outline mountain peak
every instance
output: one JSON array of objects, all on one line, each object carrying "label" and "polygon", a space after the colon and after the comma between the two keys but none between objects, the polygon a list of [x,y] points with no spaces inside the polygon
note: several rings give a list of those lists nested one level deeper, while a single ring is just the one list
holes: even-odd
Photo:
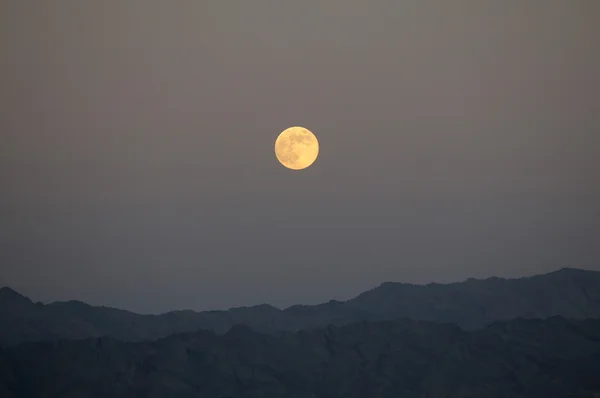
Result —
[{"label": "mountain peak", "polygon": [[3,287],[1,288],[0,289],[0,300],[6,299],[9,298],[27,298],[9,287]]},{"label": "mountain peak", "polygon": [[251,336],[254,336],[256,333],[252,328],[247,325],[238,323],[239,324],[234,324],[225,334],[226,337],[231,338],[247,338]]},{"label": "mountain peak", "polygon": [[8,306],[12,307],[26,305],[33,305],[33,302],[28,298],[24,296],[12,289],[8,287],[2,287],[0,290],[0,305],[4,306]]}]

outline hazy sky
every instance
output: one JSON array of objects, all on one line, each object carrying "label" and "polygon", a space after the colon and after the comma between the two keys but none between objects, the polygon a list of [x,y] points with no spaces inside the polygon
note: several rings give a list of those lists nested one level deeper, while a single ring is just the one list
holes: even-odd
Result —
[{"label": "hazy sky", "polygon": [[[600,269],[600,0],[405,0],[249,1],[77,0],[7,0],[0,10],[0,285],[8,285],[39,301],[73,299],[145,312],[187,308],[202,310],[267,302],[279,306],[349,298],[384,281],[441,282],[496,275],[510,277],[546,272],[565,267]],[[312,167],[299,173],[278,164],[272,148],[279,132],[294,124],[310,128],[320,140],[321,155]]]}]

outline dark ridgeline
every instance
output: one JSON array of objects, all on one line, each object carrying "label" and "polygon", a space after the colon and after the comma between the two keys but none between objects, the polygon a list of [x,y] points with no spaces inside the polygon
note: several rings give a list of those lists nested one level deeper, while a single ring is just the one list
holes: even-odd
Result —
[{"label": "dark ridgeline", "polygon": [[481,328],[494,321],[518,318],[544,318],[555,316],[578,319],[600,318],[600,272],[566,268],[552,273],[519,279],[490,278],[483,280],[470,279],[461,283],[417,285],[387,282],[346,302],[333,301],[313,306],[296,305],[283,310],[267,305],[236,308],[225,311],[175,311],[159,315],[141,315],[126,311],[104,307],[94,307],[78,301],[58,302],[46,305],[33,302],[8,288],[0,288],[0,325],[11,325],[0,329],[0,345],[9,346],[28,341],[52,341],[93,337],[110,336],[125,341],[153,340],[176,333],[183,333],[206,329],[221,335],[237,324],[244,324],[259,332],[272,333],[283,330],[292,331],[325,326],[331,324],[339,326],[355,322],[404,318],[429,321],[454,323],[465,329],[471,330]]},{"label": "dark ridgeline", "polygon": [[93,307],[77,301],[48,304],[35,303],[7,287],[0,290],[0,398],[116,398],[159,397],[180,398],[205,397],[225,398],[278,397],[294,398],[497,397],[600,397],[600,318],[600,305],[600,272],[566,269],[548,274],[512,280],[493,278],[450,284],[413,285],[387,282],[346,302],[331,301],[317,306],[295,306],[282,310],[266,305],[208,312],[177,311],[155,316],[138,314],[106,307]]},{"label": "dark ridgeline", "polygon": [[177,398],[210,397],[334,398],[427,397],[495,398],[506,397],[539,398],[558,397],[597,397],[600,390],[600,320],[576,321],[556,317],[543,320],[514,320],[494,323],[482,330],[465,331],[454,325],[410,320],[363,322],[350,325],[295,332],[283,332],[276,335],[260,334],[245,326],[235,326],[222,336],[206,331],[175,335],[153,342],[120,342],[112,338],[99,338],[51,343],[28,343],[0,352],[0,393],[3,398],[38,397],[122,398],[153,397]]}]

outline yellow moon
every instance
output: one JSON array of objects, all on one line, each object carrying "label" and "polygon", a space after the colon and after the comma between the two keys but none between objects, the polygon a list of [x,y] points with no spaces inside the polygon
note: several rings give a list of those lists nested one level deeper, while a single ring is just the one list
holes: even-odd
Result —
[{"label": "yellow moon", "polygon": [[277,158],[282,165],[293,170],[299,170],[304,169],[312,165],[318,157],[319,151],[319,144],[317,138],[312,132],[305,128],[296,126],[287,129],[280,133],[275,143],[275,153]]}]

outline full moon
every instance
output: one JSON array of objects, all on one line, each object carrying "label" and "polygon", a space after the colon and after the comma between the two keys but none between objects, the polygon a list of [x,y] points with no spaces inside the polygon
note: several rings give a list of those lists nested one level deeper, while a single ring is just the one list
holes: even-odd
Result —
[{"label": "full moon", "polygon": [[305,128],[296,126],[288,128],[281,133],[276,140],[275,145],[275,153],[277,158],[282,165],[293,170],[299,170],[304,169],[312,165],[318,157],[319,151],[319,144],[317,138],[312,132]]}]

